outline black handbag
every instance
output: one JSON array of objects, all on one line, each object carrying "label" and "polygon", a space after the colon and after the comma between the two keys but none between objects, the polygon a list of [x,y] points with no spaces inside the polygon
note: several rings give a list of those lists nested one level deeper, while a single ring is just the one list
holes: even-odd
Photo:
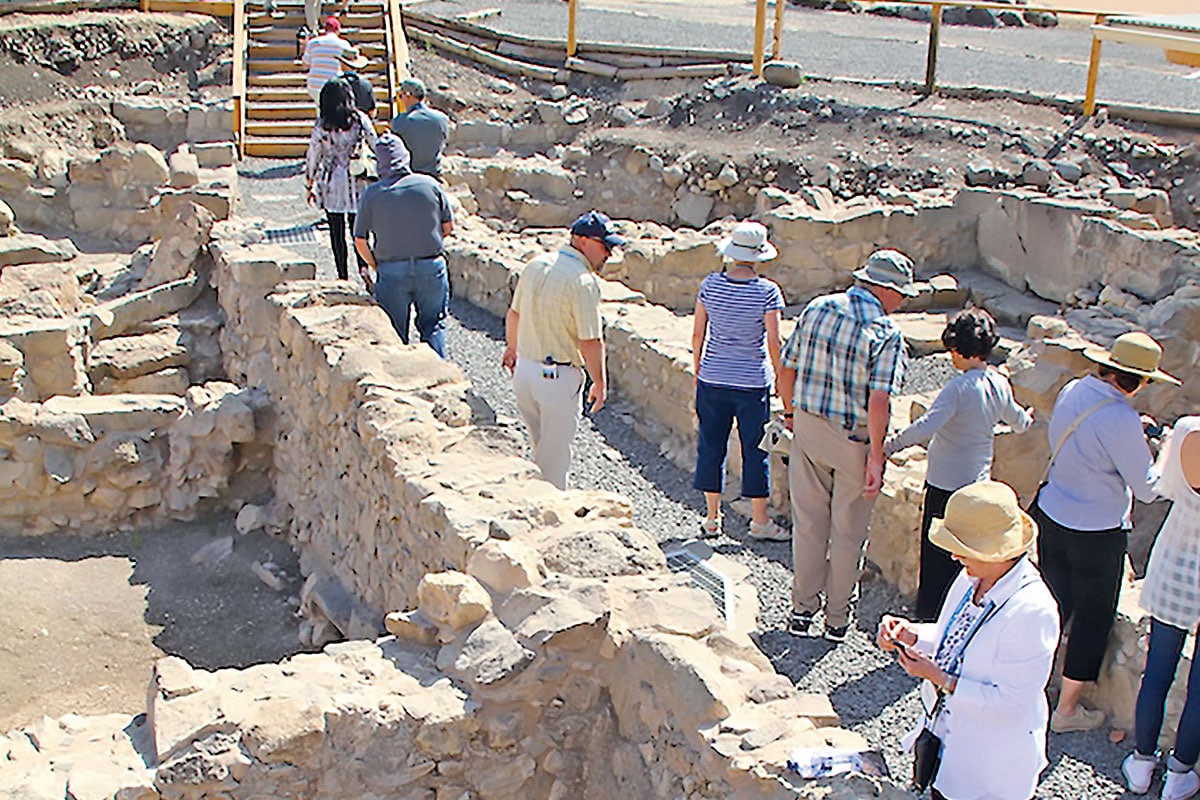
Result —
[{"label": "black handbag", "polygon": [[913,750],[914,756],[913,768],[912,789],[918,794],[923,794],[932,782],[939,768],[941,759],[942,743],[941,739],[928,728],[924,728],[915,741]]}]

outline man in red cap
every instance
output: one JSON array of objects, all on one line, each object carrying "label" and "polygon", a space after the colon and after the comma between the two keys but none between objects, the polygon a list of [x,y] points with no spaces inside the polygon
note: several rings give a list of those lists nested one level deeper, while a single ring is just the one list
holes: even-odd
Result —
[{"label": "man in red cap", "polygon": [[341,25],[336,17],[330,16],[324,21],[324,33],[308,40],[301,60],[309,69],[307,77],[307,89],[314,102],[319,102],[320,92],[327,81],[337,78],[341,72],[341,59],[357,59],[359,55],[357,49],[339,35]]}]

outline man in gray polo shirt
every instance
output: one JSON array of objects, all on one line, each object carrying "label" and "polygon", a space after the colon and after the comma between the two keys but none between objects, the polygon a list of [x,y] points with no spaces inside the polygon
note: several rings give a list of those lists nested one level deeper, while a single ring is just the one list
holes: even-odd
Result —
[{"label": "man in gray polo shirt", "polygon": [[441,173],[440,161],[449,130],[449,120],[445,114],[425,105],[426,89],[423,83],[415,78],[408,78],[400,82],[397,95],[406,110],[392,119],[391,128],[404,142],[411,155],[411,168],[413,172],[439,177]]},{"label": "man in gray polo shirt", "polygon": [[449,295],[447,264],[443,255],[443,237],[452,234],[453,217],[449,201],[436,180],[426,175],[414,174],[409,167],[410,156],[402,141],[391,132],[378,138],[376,153],[380,179],[365,190],[361,198],[354,233],[356,250],[368,264],[359,271],[370,286],[371,270],[375,272],[374,296],[389,316],[402,341],[408,344],[410,312],[415,305],[417,327],[421,340],[444,359],[445,329]]}]

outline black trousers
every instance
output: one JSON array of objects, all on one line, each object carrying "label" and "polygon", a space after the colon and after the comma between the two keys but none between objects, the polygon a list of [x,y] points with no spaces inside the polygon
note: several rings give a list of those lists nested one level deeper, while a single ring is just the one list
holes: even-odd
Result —
[{"label": "black trousers", "polygon": [[1093,681],[1098,678],[1118,602],[1128,536],[1128,531],[1119,528],[1092,532],[1082,532],[1064,527],[1051,519],[1035,504],[1031,514],[1039,526],[1038,545],[1040,567],[1044,580],[1057,602],[1064,628],[1070,620],[1070,629],[1064,662],[1063,677],[1079,681]]},{"label": "black trousers", "polygon": [[[356,217],[355,213],[326,211],[335,265],[338,277],[343,280],[348,279],[348,256],[347,233],[352,237]],[[356,250],[355,255],[358,266],[362,268],[366,264]]]},{"label": "black trousers", "polygon": [[949,588],[961,569],[961,565],[954,561],[949,552],[932,544],[928,538],[932,520],[944,518],[947,503],[952,491],[939,488],[926,483],[923,504],[920,537],[920,571],[915,613],[916,620],[922,622],[932,621],[936,619]]}]

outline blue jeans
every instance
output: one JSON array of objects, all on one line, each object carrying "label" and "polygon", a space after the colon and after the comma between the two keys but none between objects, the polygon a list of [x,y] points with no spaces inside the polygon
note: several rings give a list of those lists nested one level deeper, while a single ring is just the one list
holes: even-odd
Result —
[{"label": "blue jeans", "polygon": [[[1135,723],[1136,749],[1142,755],[1153,755],[1156,751],[1164,717],[1165,703],[1174,678],[1188,631],[1170,625],[1152,617],[1147,661],[1136,703]],[[1200,755],[1200,660],[1200,646],[1194,646],[1185,703],[1178,725],[1174,750],[1175,758],[1185,765],[1195,765]]]},{"label": "blue jeans", "polygon": [[700,491],[718,493],[722,492],[728,441],[734,419],[737,418],[742,457],[742,496],[750,498],[769,497],[768,472],[770,454],[758,448],[769,414],[769,388],[751,389],[717,386],[697,380],[695,405],[699,423],[697,464],[693,484],[694,488]]},{"label": "blue jeans", "polygon": [[416,307],[416,324],[421,341],[429,345],[440,357],[445,358],[445,331],[448,312],[449,289],[447,265],[443,256],[431,259],[417,259],[380,263],[377,269],[378,276],[374,295],[390,318],[395,329],[404,343],[409,344],[409,322],[411,307]]}]

